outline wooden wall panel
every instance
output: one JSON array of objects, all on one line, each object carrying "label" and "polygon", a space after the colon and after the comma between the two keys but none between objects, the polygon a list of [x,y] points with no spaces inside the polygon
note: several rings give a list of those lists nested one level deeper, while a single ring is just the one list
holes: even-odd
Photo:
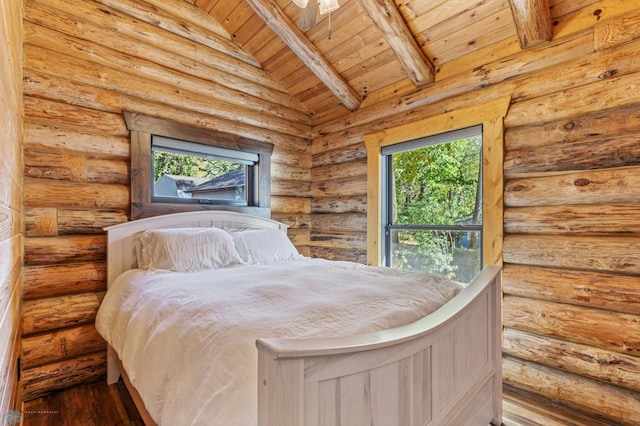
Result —
[{"label": "wooden wall panel", "polygon": [[[314,127],[312,180],[311,253],[322,257],[365,261],[357,229],[365,234],[366,210],[366,176],[358,173],[356,164],[366,156],[363,136],[501,96],[512,96],[512,103],[505,119],[504,204],[504,374],[506,382],[619,424],[640,424],[640,327],[639,293],[640,259],[640,228],[638,204],[640,183],[640,40],[637,24],[640,7],[624,2],[601,1],[581,3],[568,2],[556,23],[553,40],[523,51],[500,52],[507,47],[500,43],[482,49],[483,57],[473,54],[451,62],[444,64],[434,83],[409,95],[371,99],[351,115]],[[601,10],[598,19],[594,19],[594,10]]]},{"label": "wooden wall panel", "polygon": [[22,246],[24,238],[22,220],[22,44],[22,0],[8,0],[0,3],[0,65],[0,134],[2,138],[0,145],[0,349],[0,415],[3,419],[12,410],[21,410],[18,376],[20,347],[22,274]]},{"label": "wooden wall panel", "polygon": [[[255,58],[237,46],[226,31],[205,12],[180,0],[139,2],[112,0],[25,0],[24,5],[24,82],[21,88],[18,74],[16,93],[24,92],[24,165],[13,178],[18,189],[24,187],[24,214],[25,238],[22,349],[22,380],[25,400],[39,397],[53,390],[105,377],[104,343],[91,326],[105,290],[105,238],[103,227],[129,221],[131,200],[130,175],[130,140],[123,116],[123,110],[211,130],[267,141],[274,144],[272,163],[272,217],[289,224],[291,239],[303,254],[310,254],[311,190],[311,117],[300,102],[289,96],[280,83],[261,69]],[[5,203],[0,204],[0,215],[6,210]]]}]

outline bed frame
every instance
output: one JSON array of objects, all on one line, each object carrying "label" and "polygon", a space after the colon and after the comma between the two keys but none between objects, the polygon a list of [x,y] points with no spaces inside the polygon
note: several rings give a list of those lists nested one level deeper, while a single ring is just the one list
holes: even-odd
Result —
[{"label": "bed frame", "polygon": [[[489,265],[457,296],[435,312],[413,323],[393,329],[347,337],[299,340],[262,338],[257,340],[258,360],[258,426],[385,425],[411,426],[438,425],[500,425],[502,420],[501,333],[501,268]],[[225,211],[198,211],[147,218],[106,228],[108,243],[108,287],[120,273],[136,267],[134,240],[137,234],[148,229],[175,227],[211,226],[229,228],[269,228],[287,231],[287,225],[268,219]],[[154,424],[137,392],[131,385],[114,351],[108,347],[108,384],[116,383],[121,374],[146,424]]]}]

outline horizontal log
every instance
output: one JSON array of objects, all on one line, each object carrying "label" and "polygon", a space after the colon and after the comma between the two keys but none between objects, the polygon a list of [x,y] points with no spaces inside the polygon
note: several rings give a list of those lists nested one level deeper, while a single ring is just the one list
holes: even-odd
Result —
[{"label": "horizontal log", "polygon": [[[170,107],[193,111],[244,124],[305,138],[310,130],[309,125],[292,122],[284,111],[278,112],[278,106],[265,106],[262,110],[258,111],[216,97],[208,91],[206,87],[215,87],[202,80],[202,86],[176,89],[171,83],[186,78],[182,73],[167,77],[165,81],[157,81],[157,75],[133,75],[131,66],[125,70],[112,69],[91,61],[72,57],[46,49],[30,45],[24,51],[25,66],[40,72],[47,72],[48,66],[52,61],[60,65],[54,71],[67,80],[75,79],[85,84],[93,84],[100,88],[114,91],[124,95],[154,101]],[[210,108],[212,104],[216,105],[215,109]],[[271,111],[278,114],[267,114]],[[123,109],[125,104],[123,99]]]},{"label": "horizontal log", "polygon": [[24,170],[25,176],[36,178],[41,178],[63,180],[67,180],[79,182],[84,182],[86,177],[87,162],[86,158],[78,156],[51,154],[29,151],[25,151]]},{"label": "horizontal log", "polygon": [[271,184],[271,196],[285,196],[292,197],[297,196],[310,198],[312,194],[311,193],[311,182],[307,181],[299,181],[276,179],[272,179]]},{"label": "horizontal log", "polygon": [[80,325],[94,322],[97,311],[104,296],[104,292],[91,292],[86,293],[33,300],[24,302],[23,307],[23,336],[27,336],[31,334],[55,330],[62,328]]},{"label": "horizontal log", "polygon": [[553,401],[559,401],[582,412],[590,413],[597,418],[605,418],[618,424],[631,426],[640,423],[640,406],[637,402],[637,392],[628,390],[597,381],[586,379],[580,376],[510,357],[503,357],[503,379],[506,384],[531,392]]},{"label": "horizontal log", "polygon": [[366,233],[350,232],[336,232],[316,231],[312,231],[311,236],[311,244],[315,247],[347,249],[362,250],[366,251],[367,246],[366,243]]},{"label": "horizontal log", "polygon": [[87,155],[98,158],[129,159],[130,151],[130,145],[127,132],[127,136],[111,136],[107,134],[95,134],[83,132],[75,129],[40,124],[27,121],[24,125],[24,135],[23,142],[25,151],[34,150],[46,152],[52,152],[64,154]]},{"label": "horizontal log", "polygon": [[22,368],[26,370],[32,368],[54,363],[63,360],[97,352],[105,349],[106,345],[105,341],[98,333],[93,324],[87,324],[76,327],[73,327],[42,334],[26,337],[22,339]]},{"label": "horizontal log", "polygon": [[94,382],[106,378],[106,351],[99,352],[30,369],[23,370],[21,379],[23,392],[23,401],[29,401],[41,397],[54,391],[77,385]]},{"label": "horizontal log", "polygon": [[271,166],[271,175],[272,179],[277,179],[299,181],[311,181],[311,173],[308,167],[289,165],[284,164],[272,163]]},{"label": "horizontal log", "polygon": [[307,198],[290,196],[271,196],[271,206],[272,214],[287,214],[296,213],[311,214],[311,199]]},{"label": "horizontal log", "polygon": [[335,179],[345,179],[349,178],[354,179],[366,177],[367,173],[367,164],[366,160],[355,160],[357,161],[343,162],[337,164],[315,167],[313,168],[311,173],[312,181],[315,182],[329,181]]},{"label": "horizontal log", "polygon": [[81,263],[68,263],[52,265],[48,265],[28,266],[24,268],[24,277],[23,300],[29,300],[47,298],[58,296],[90,292],[100,292],[106,290],[106,264],[103,262],[85,262]]},{"label": "horizontal log", "polygon": [[[207,90],[228,101],[232,101],[232,93],[236,94],[235,103],[255,109],[265,108],[266,111],[281,111],[286,109],[292,118],[310,124],[310,120],[299,101],[287,94],[278,84],[271,81],[261,85],[265,77],[249,80],[235,73],[223,71],[209,63],[208,58],[203,62],[200,57],[187,50],[178,53],[168,50],[162,46],[155,46],[134,40],[124,34],[120,33],[115,36],[111,28],[80,20],[53,7],[49,7],[37,2],[29,2],[26,10],[25,37],[30,43],[63,51],[69,55],[87,57],[86,45],[90,45],[94,60],[99,61],[104,65],[126,68],[126,62],[133,60],[146,70],[150,62],[161,64],[165,69],[187,74],[197,78],[183,79],[183,83],[192,86],[203,78],[210,82]],[[52,40],[47,40],[46,33],[53,30],[58,35]],[[218,54],[223,62],[224,57]]]},{"label": "horizontal log", "polygon": [[321,182],[313,182],[311,187],[312,197],[338,196],[350,196],[366,194],[367,192],[367,180],[362,178],[358,179],[348,178],[346,179],[336,179],[331,181]]},{"label": "horizontal log", "polygon": [[314,158],[314,164],[318,161],[322,154],[330,152],[335,154],[344,151],[348,151],[350,146],[362,146],[366,156],[366,149],[364,146],[364,141],[363,132],[356,130],[352,131],[348,131],[343,127],[330,132],[329,131],[316,134],[311,143],[311,152]]},{"label": "horizontal log", "polygon": [[289,230],[298,229],[309,229],[311,222],[311,215],[307,214],[290,214],[276,213],[272,212],[271,217],[274,220],[282,222],[289,226]]},{"label": "horizontal log", "polygon": [[340,214],[314,214],[312,220],[312,229],[313,233],[317,232],[366,232],[367,224],[367,218],[366,214],[356,213],[342,213]]},{"label": "horizontal log", "polygon": [[312,246],[310,250],[311,257],[328,259],[329,260],[333,260],[350,261],[365,264],[367,259],[366,250],[362,250],[339,248],[316,247]]},{"label": "horizontal log", "polygon": [[48,74],[40,71],[24,68],[24,92],[25,96],[45,98],[49,100],[110,113],[120,113],[121,109],[121,97],[119,93],[105,89],[95,87],[95,84],[87,84],[71,79]]},{"label": "horizontal log", "polygon": [[597,204],[525,207],[514,207],[505,209],[504,216],[504,229],[506,233],[585,235],[640,235],[640,206],[636,203],[628,203],[626,204]]},{"label": "horizontal log", "polygon": [[640,316],[553,302],[506,295],[503,302],[503,326],[581,344],[587,345],[636,357],[640,355]]},{"label": "horizontal log", "polygon": [[[640,75],[636,73],[610,78],[584,85],[578,85],[573,88],[513,104],[505,118],[505,127],[512,127],[535,123],[541,123],[575,116],[611,107],[611,99],[615,99],[618,106],[637,104],[640,100],[640,87],[639,83]],[[601,95],[606,92],[606,96]]]},{"label": "horizontal log", "polygon": [[503,269],[503,290],[505,294],[562,303],[566,303],[594,308],[599,308],[632,314],[640,315],[640,277],[634,276],[552,268],[544,268],[524,265],[506,264]]},{"label": "horizontal log", "polygon": [[345,196],[315,197],[311,201],[311,207],[314,214],[327,213],[332,213],[336,214],[343,213],[367,213],[367,203],[366,194],[359,194],[361,195]]},{"label": "horizontal log", "polygon": [[278,147],[274,147],[274,150],[271,157],[271,164],[279,164],[290,165],[298,167],[311,168],[312,166],[312,157],[310,153],[304,151],[287,149],[282,149]]},{"label": "horizontal log", "polygon": [[544,266],[572,269],[577,269],[624,274],[640,274],[640,237],[586,237],[515,235],[508,235],[504,238],[503,247],[503,259],[505,263],[514,263],[523,265]]},{"label": "horizontal log", "polygon": [[25,120],[42,125],[70,127],[77,129],[82,132],[99,133],[104,136],[128,137],[129,133],[127,129],[122,115],[99,111],[44,99],[27,96],[23,97],[24,107],[24,114]]},{"label": "horizontal log", "polygon": [[24,246],[24,261],[25,265],[43,265],[67,262],[96,261],[104,260],[106,255],[106,235],[79,235],[77,236],[51,237],[30,237],[25,239]]},{"label": "horizontal log", "polygon": [[128,221],[128,216],[126,211],[120,210],[109,210],[101,209],[95,210],[69,209],[59,208],[57,216],[58,223],[57,227],[59,235],[74,234],[104,234],[104,228],[110,226],[126,222]]},{"label": "horizontal log", "polygon": [[503,335],[503,353],[515,357],[582,376],[588,377],[638,392],[640,391],[640,358],[588,346],[547,337],[505,327]]},{"label": "horizontal log", "polygon": [[69,234],[104,234],[103,228],[109,226],[129,221],[126,211],[116,210],[93,210],[71,209],[41,208],[27,207],[25,217],[25,230],[27,236],[55,236]]},{"label": "horizontal log", "polygon": [[640,136],[633,135],[629,136],[612,137],[605,139],[594,139],[584,142],[567,143],[560,145],[547,146],[539,148],[510,151],[506,153],[504,163],[504,172],[506,179],[533,173],[558,172],[566,171],[600,169],[634,166],[640,163]]},{"label": "horizontal log", "polygon": [[203,129],[209,129],[271,143],[284,149],[300,150],[308,145],[308,140],[302,137],[285,134],[266,128],[255,127],[240,123],[234,120],[228,120],[213,116],[208,113],[204,113],[192,110],[186,111],[179,108],[168,108],[163,104],[149,100],[127,95],[122,95],[123,101],[123,109],[132,113],[155,117],[162,119]]},{"label": "horizontal log", "polygon": [[130,194],[128,185],[93,183],[81,183],[48,179],[24,178],[24,200],[25,206],[32,207],[85,208],[121,209],[128,210],[130,203]]},{"label": "horizontal log", "polygon": [[547,205],[594,204],[635,203],[640,197],[640,167],[630,168],[576,172],[542,177],[516,179],[505,182],[505,207]]},{"label": "horizontal log", "polygon": [[599,139],[615,135],[622,135],[640,132],[640,105],[634,104],[629,106],[595,111],[590,113],[548,122],[510,128],[506,130],[504,138],[505,150],[509,151],[546,146],[553,146],[557,147],[561,144],[594,139]]},{"label": "horizontal log", "polygon": [[[178,35],[171,34],[163,29],[117,12],[98,3],[88,2],[81,0],[41,0],[37,2],[47,7],[47,13],[37,18],[30,15],[31,9],[35,8],[31,0],[25,8],[27,20],[46,26],[53,20],[51,11],[57,10],[69,16],[72,21],[77,23],[71,27],[81,26],[83,21],[94,25],[112,30],[112,34],[118,34],[117,40],[126,40],[130,43],[135,44],[141,43],[192,59],[223,72],[237,75],[249,82],[260,82],[263,86],[275,89],[282,89],[280,84],[258,67],[250,66],[242,61],[190,40]],[[103,12],[105,9],[111,13]]]},{"label": "horizontal log", "polygon": [[343,162],[359,160],[366,160],[367,156],[366,146],[364,144],[362,137],[357,139],[356,144],[346,145],[341,148],[314,154],[313,157],[313,166],[325,166]]},{"label": "horizontal log", "polygon": [[128,184],[130,180],[129,162],[101,159],[95,159],[89,158],[87,161],[86,181],[90,183],[117,184]]}]

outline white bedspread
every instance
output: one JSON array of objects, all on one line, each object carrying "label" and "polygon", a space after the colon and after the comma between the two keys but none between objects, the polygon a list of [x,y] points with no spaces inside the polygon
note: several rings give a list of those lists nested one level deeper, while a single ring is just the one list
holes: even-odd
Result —
[{"label": "white bedspread", "polygon": [[161,425],[198,425],[251,426],[256,424],[257,408],[257,338],[278,337],[310,338],[348,335],[394,327],[411,322],[433,311],[457,294],[461,287],[441,278],[419,273],[403,273],[389,268],[369,267],[354,263],[305,258],[298,260],[257,266],[249,265],[191,273],[148,274],[141,270],[128,271],[119,277],[107,293],[96,319],[97,330],[118,353],[129,376],[154,420]]}]

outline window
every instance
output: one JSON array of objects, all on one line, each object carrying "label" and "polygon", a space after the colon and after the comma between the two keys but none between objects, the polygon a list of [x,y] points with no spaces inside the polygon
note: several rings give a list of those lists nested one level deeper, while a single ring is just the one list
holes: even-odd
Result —
[{"label": "window", "polygon": [[270,159],[273,149],[272,144],[214,130],[208,130],[126,112],[124,116],[131,135],[131,218],[134,219],[182,211],[208,209],[231,210],[270,218]]},{"label": "window", "polygon": [[[388,186],[383,178],[385,174],[384,169],[389,167],[385,159],[390,146],[455,131],[475,127],[481,129],[482,145],[482,167],[481,192],[482,198],[481,221],[481,267],[491,264],[502,265],[503,228],[503,121],[510,104],[510,97],[504,97],[456,109],[450,101],[445,105],[432,105],[431,109],[440,108],[446,112],[365,136],[367,155],[367,263],[371,265],[383,265],[386,260],[385,236],[388,214],[394,215],[393,210],[385,207],[385,192]],[[479,232],[471,228],[468,233],[469,243],[464,234],[458,235],[454,244],[461,246],[470,245],[472,232]],[[476,226],[470,221],[454,222],[458,226]],[[442,224],[429,223],[429,226],[438,227]],[[436,230],[417,230],[426,233],[440,230]],[[391,212],[386,214],[385,208]],[[435,142],[431,145],[441,145]]]},{"label": "window", "polygon": [[254,177],[259,158],[256,153],[224,148],[152,135],[152,157],[154,177],[151,181],[152,202],[204,204],[227,206],[255,206],[254,192]]},{"label": "window", "polygon": [[387,146],[382,148],[383,204],[382,209],[383,243],[382,256],[384,265],[401,269],[430,271],[461,282],[470,282],[481,269],[482,258],[482,125]]}]

